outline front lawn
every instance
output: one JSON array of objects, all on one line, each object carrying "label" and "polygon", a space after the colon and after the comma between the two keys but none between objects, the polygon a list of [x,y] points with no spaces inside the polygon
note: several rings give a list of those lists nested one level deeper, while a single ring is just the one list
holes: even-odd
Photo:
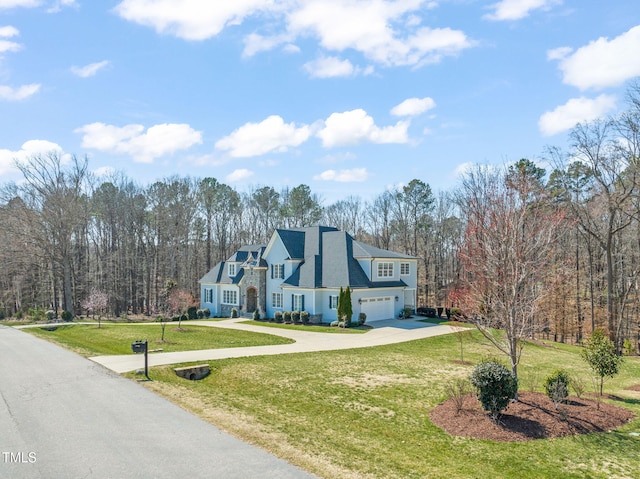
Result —
[{"label": "front lawn", "polygon": [[[329,478],[475,478],[479,479],[570,478],[639,478],[640,418],[612,432],[517,443],[503,443],[450,436],[430,422],[429,414],[436,405],[446,399],[445,387],[452,378],[466,377],[473,366],[460,362],[460,343],[454,334],[411,342],[365,349],[210,361],[211,375],[200,381],[187,381],[176,377],[171,366],[153,368],[153,380],[145,385],[222,428],[322,477]],[[542,391],[542,381],[554,368],[563,367],[581,376],[590,384],[589,373],[574,346],[530,344],[525,349],[520,369],[521,389]],[[606,392],[620,397],[614,404],[626,407],[640,415],[640,393],[628,389],[640,383],[640,359],[626,358],[621,374],[606,384]],[[474,363],[497,352],[484,342],[475,330],[464,340],[464,359]]]},{"label": "front lawn", "polygon": [[160,349],[164,352],[268,345],[286,344],[294,342],[289,339],[273,335],[212,327],[194,325],[187,322],[182,323],[182,331],[177,331],[177,323],[173,322],[166,324],[165,341],[161,342],[162,333],[160,324],[113,324],[103,323],[99,329],[97,325],[61,324],[53,331],[37,328],[25,328],[24,330],[40,337],[53,341],[86,357],[102,355],[132,354],[131,343],[137,340],[148,340],[149,350]]}]

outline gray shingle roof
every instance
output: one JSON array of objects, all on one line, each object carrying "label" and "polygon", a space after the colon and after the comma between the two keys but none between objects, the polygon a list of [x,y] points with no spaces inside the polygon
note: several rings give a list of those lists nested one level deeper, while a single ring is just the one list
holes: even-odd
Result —
[{"label": "gray shingle roof", "polygon": [[411,257],[375,248],[369,250],[365,249],[363,244],[356,241],[347,233],[334,228],[322,227],[304,228],[304,243],[305,256],[304,261],[294,273],[282,283],[286,285],[304,288],[336,288],[349,286],[351,288],[372,288],[398,286],[407,286],[403,281],[371,282],[356,259],[356,253],[361,257],[384,257],[388,258],[403,257]]},{"label": "gray shingle roof", "polygon": [[[385,250],[356,241],[347,233],[332,227],[318,226],[286,230],[282,229],[276,230],[289,255],[289,259],[302,260],[299,266],[291,276],[284,281],[283,285],[305,288],[336,288],[349,286],[351,288],[372,288],[405,287],[404,281],[371,282],[358,262],[357,258],[413,258],[410,256]],[[248,245],[241,248],[226,261],[244,263],[249,259],[254,265],[268,266],[262,257],[266,245]],[[202,278],[199,282],[210,284],[214,283],[231,284],[238,283],[245,273],[240,267],[237,275],[231,279],[227,273],[226,262],[221,262]]]}]

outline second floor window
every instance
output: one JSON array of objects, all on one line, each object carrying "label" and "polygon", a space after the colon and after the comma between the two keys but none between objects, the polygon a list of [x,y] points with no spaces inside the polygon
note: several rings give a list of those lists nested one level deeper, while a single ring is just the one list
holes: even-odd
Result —
[{"label": "second floor window", "polygon": [[228,266],[228,273],[230,277],[234,277],[236,274],[236,264],[232,263],[231,262]]},{"label": "second floor window", "polygon": [[393,277],[394,274],[393,269],[393,263],[389,262],[380,262],[382,263],[378,263],[378,278],[384,278]]},{"label": "second floor window", "polygon": [[401,263],[400,266],[400,274],[405,276],[410,274],[410,264],[408,263]]},{"label": "second floor window", "polygon": [[272,277],[276,279],[284,279],[284,264],[276,264],[272,265]]}]

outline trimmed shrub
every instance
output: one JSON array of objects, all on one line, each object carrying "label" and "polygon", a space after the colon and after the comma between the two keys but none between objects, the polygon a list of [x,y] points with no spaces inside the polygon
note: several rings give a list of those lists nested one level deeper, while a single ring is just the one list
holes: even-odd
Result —
[{"label": "trimmed shrub", "polygon": [[189,318],[190,317],[186,314],[182,314],[179,319],[181,320],[179,321],[187,321]]},{"label": "trimmed shrub", "polygon": [[358,318],[358,326],[361,326],[365,324],[366,320],[366,313],[360,312]]},{"label": "trimmed shrub", "polygon": [[292,311],[291,314],[291,318],[294,324],[296,324],[300,322],[300,311]]},{"label": "trimmed shrub", "polygon": [[238,311],[235,307],[231,309],[231,318],[238,318]]},{"label": "trimmed shrub", "polygon": [[197,319],[198,316],[197,315],[198,310],[196,306],[192,306],[188,308],[187,313],[188,319],[193,320],[193,319]]},{"label": "trimmed shrub", "polygon": [[69,322],[73,320],[73,313],[70,312],[65,310],[61,314],[62,321]]},{"label": "trimmed shrub", "polygon": [[554,403],[556,407],[561,403],[565,401],[569,394],[569,389],[570,379],[569,374],[566,370],[558,369],[544,379],[544,388],[547,395]]},{"label": "trimmed shrub", "polygon": [[47,321],[53,321],[55,317],[55,311],[51,310],[47,310],[45,314]]},{"label": "trimmed shrub", "polygon": [[197,320],[198,319],[203,319],[204,317],[204,313],[202,309],[198,309],[196,313]]},{"label": "trimmed shrub", "polygon": [[277,323],[282,323],[283,321],[283,313],[280,311],[276,311],[274,314],[274,318]]},{"label": "trimmed shrub", "polygon": [[338,327],[339,325],[339,321],[337,320],[333,321],[330,324],[331,327]]},{"label": "trimmed shrub", "polygon": [[204,318],[209,318],[211,316],[211,312],[209,308],[204,308],[203,311]]},{"label": "trimmed shrub", "polygon": [[503,365],[490,359],[477,365],[473,370],[470,376],[471,384],[476,388],[478,398],[481,403],[484,410],[489,412],[494,422],[498,419],[502,411],[506,409],[510,401],[516,398],[518,387],[517,379],[512,372]]},{"label": "trimmed shrub", "polygon": [[308,311],[301,311],[300,314],[300,320],[302,323],[302,324],[306,325],[309,323],[310,315]]},{"label": "trimmed shrub", "polygon": [[287,323],[291,322],[292,313],[289,311],[285,311],[283,314],[283,318],[285,323]]},{"label": "trimmed shrub", "polygon": [[260,320],[260,314],[259,310],[256,309],[253,313],[253,320],[257,321]]}]

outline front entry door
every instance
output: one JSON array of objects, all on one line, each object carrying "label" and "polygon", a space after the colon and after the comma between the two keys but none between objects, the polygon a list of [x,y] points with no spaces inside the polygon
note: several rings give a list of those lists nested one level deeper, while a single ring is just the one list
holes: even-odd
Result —
[{"label": "front entry door", "polygon": [[246,296],[246,300],[247,304],[246,307],[246,311],[249,313],[253,313],[257,308],[257,289],[252,287],[247,289]]}]

